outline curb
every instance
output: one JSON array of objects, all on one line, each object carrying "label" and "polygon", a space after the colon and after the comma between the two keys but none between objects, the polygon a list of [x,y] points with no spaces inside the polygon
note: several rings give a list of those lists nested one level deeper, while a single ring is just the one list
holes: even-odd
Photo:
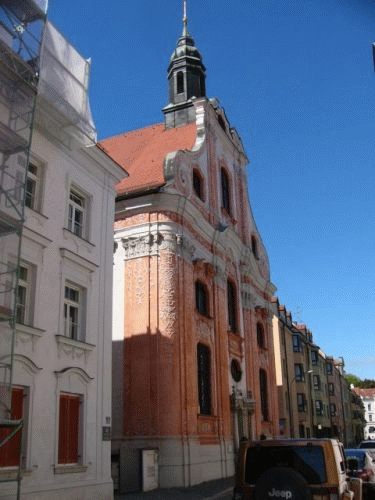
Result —
[{"label": "curb", "polygon": [[233,487],[231,487],[224,490],[212,496],[203,498],[202,500],[215,500],[222,497],[223,496],[233,491]]}]

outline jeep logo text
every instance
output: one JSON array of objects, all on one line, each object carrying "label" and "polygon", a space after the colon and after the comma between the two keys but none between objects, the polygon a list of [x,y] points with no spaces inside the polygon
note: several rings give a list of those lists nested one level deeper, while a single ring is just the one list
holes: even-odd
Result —
[{"label": "jeep logo text", "polygon": [[292,498],[292,492],[289,490],[276,490],[274,487],[271,492],[269,490],[268,495],[271,498],[282,498],[288,500]]}]

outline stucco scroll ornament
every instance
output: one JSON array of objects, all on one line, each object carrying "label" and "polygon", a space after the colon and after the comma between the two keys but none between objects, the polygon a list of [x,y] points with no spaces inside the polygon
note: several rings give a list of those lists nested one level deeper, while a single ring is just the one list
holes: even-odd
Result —
[{"label": "stucco scroll ornament", "polygon": [[176,235],[177,246],[181,251],[184,257],[192,261],[194,258],[196,247],[193,245],[191,241],[187,239],[187,237],[180,233]]},{"label": "stucco scroll ornament", "polygon": [[188,177],[187,173],[185,169],[181,168],[179,172],[178,181],[178,188],[179,186],[181,192],[186,196],[190,195],[189,194],[189,184]]},{"label": "stucco scroll ornament", "polygon": [[167,154],[164,161],[164,174],[165,178],[167,181],[171,181],[175,176],[175,171],[177,166],[176,161],[177,151],[175,151]]},{"label": "stucco scroll ornament", "polygon": [[201,341],[199,340],[211,342],[213,345],[214,339],[214,332],[213,328],[204,321],[197,319],[196,322],[196,335],[197,341]]}]

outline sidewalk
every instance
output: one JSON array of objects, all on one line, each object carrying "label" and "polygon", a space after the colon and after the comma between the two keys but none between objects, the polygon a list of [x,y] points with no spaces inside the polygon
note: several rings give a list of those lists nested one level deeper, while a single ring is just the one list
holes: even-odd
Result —
[{"label": "sidewalk", "polygon": [[215,500],[230,494],[233,490],[234,482],[234,478],[225,478],[199,484],[191,487],[183,488],[176,488],[160,489],[147,492],[131,493],[119,495],[115,495],[115,500],[172,500],[176,499],[183,500]]}]

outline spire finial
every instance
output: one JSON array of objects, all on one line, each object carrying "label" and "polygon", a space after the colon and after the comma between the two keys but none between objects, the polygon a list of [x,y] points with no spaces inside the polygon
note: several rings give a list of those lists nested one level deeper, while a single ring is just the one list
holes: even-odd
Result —
[{"label": "spire finial", "polygon": [[183,3],[183,31],[182,35],[184,36],[188,36],[188,30],[187,26],[188,22],[187,13],[187,4],[186,0],[184,0]]}]

